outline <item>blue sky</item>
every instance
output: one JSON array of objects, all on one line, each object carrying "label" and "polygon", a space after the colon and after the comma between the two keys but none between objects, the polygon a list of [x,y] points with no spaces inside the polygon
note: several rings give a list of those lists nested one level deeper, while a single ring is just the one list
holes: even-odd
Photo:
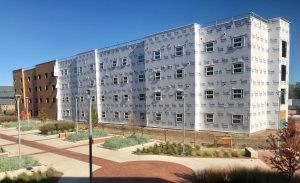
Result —
[{"label": "blue sky", "polygon": [[12,70],[19,68],[28,68],[45,61],[67,57],[83,51],[107,46],[140,38],[146,35],[179,26],[196,22],[201,24],[220,19],[252,11],[255,12],[265,18],[271,18],[280,16],[288,19],[291,23],[291,49],[290,82],[300,82],[300,48],[299,44],[300,38],[300,1],[294,0],[217,0],[210,1],[174,0],[105,0],[107,1],[96,0],[0,0],[0,85],[12,85]]}]

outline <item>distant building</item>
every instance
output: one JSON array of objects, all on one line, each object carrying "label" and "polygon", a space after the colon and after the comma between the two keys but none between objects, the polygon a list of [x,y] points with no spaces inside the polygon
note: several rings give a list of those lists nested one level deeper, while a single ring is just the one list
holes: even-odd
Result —
[{"label": "distant building", "polygon": [[13,111],[15,110],[14,93],[13,86],[0,86],[0,107],[2,111]]},{"label": "distant building", "polygon": [[13,73],[14,86],[14,90],[16,94],[20,94],[22,97],[20,101],[20,111],[26,114],[27,108],[27,99],[28,101],[28,111],[30,115],[35,117],[38,116],[38,112],[41,110],[44,110],[50,119],[57,119],[57,111],[56,96],[57,92],[56,87],[56,78],[54,75],[54,69],[56,62],[56,60],[36,65],[34,68],[28,69],[22,69],[14,70]]},{"label": "distant building", "polygon": [[[265,19],[253,13],[216,21],[204,26],[196,23],[156,33],[134,41],[106,48],[80,53],[66,59],[62,59],[53,64],[54,68],[49,68],[57,78],[57,119],[75,119],[77,106],[77,114],[80,120],[86,120],[88,105],[86,90],[90,88],[96,89],[93,97],[94,106],[98,110],[99,122],[120,124],[127,123],[131,115],[135,116],[141,125],[162,128],[182,129],[185,120],[186,129],[244,133],[251,133],[266,129],[275,129],[287,119],[288,104],[287,100],[288,92],[289,57],[290,39],[289,22],[283,18]],[[75,96],[77,96],[78,103],[76,107]]]}]

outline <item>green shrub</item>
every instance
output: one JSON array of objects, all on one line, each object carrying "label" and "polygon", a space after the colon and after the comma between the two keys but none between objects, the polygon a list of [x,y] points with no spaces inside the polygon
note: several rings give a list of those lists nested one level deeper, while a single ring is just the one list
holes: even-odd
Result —
[{"label": "green shrub", "polygon": [[190,177],[190,181],[193,183],[237,183],[241,182],[254,183],[285,183],[300,182],[300,177],[293,177],[291,181],[286,177],[278,172],[274,171],[269,171],[256,168],[255,169],[237,168],[236,169],[222,170],[206,170],[200,171],[196,173],[192,176]]},{"label": "green shrub", "polygon": [[0,147],[0,153],[2,153],[6,152],[4,148],[1,146]]},{"label": "green shrub", "polygon": [[119,137],[113,137],[105,141],[105,144],[104,142],[103,147],[114,150],[122,148],[136,145],[144,143],[149,141],[149,139],[148,137],[144,135],[144,136],[139,134],[135,134],[125,138]]},{"label": "green shrub", "polygon": [[[84,140],[88,139],[89,136],[88,131],[81,131],[80,133],[79,131],[77,135],[76,133],[68,135],[66,139],[69,141],[74,142],[82,140]],[[97,129],[96,128],[93,132],[93,138],[95,138],[104,137],[108,135],[108,133],[104,131]]]},{"label": "green shrub", "polygon": [[46,171],[42,173],[41,171],[34,172],[30,175],[23,173],[19,174],[18,176],[13,178],[6,177],[0,182],[3,183],[21,183],[30,182],[35,183],[33,182],[45,183],[56,182],[57,178],[61,176],[61,173],[58,172],[51,168],[50,168]]},{"label": "green shrub", "polygon": [[38,124],[34,121],[29,120],[29,124],[27,121],[22,122],[21,125],[21,131],[26,131],[37,130],[38,128]]},{"label": "green shrub", "polygon": [[18,122],[14,122],[10,121],[12,122],[6,122],[2,123],[2,127],[5,128],[9,128],[16,127],[18,124]]},{"label": "green shrub", "polygon": [[29,156],[22,156],[21,161],[20,162],[19,157],[15,156],[16,157],[0,158],[0,172],[2,172],[16,170],[24,168],[27,168],[39,165],[38,161],[33,158]]}]

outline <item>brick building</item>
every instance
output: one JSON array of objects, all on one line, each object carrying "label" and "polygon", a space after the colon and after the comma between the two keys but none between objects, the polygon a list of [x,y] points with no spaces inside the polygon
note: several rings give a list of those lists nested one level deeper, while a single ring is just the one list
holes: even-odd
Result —
[{"label": "brick building", "polygon": [[27,108],[27,99],[28,101],[28,111],[30,115],[34,117],[38,116],[39,110],[45,110],[49,119],[56,119],[57,117],[56,92],[57,94],[56,87],[56,78],[54,75],[54,69],[56,60],[51,61],[36,65],[34,68],[28,69],[22,69],[14,70],[13,72],[14,88],[15,94],[19,94],[22,96],[20,102],[20,112],[26,112]]}]

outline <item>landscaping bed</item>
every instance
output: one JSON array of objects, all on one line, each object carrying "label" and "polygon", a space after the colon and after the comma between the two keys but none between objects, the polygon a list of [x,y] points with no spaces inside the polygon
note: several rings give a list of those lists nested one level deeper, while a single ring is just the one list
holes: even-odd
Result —
[{"label": "landscaping bed", "polygon": [[294,177],[290,180],[285,176],[279,172],[274,171],[270,171],[257,168],[253,169],[240,168],[237,168],[233,169],[229,169],[225,170],[221,169],[209,169],[197,172],[189,178],[191,183],[238,183],[242,182],[253,183],[299,183],[300,181],[300,177],[296,176]]},{"label": "landscaping bed", "polygon": [[28,168],[32,167],[40,165],[39,164],[39,162],[35,159],[29,156],[22,156],[21,161],[18,156],[16,156],[12,157],[0,158],[0,172],[4,172],[16,170],[24,168]]},{"label": "landscaping bed", "polygon": [[[82,131],[78,132],[78,134],[74,133],[71,134],[66,137],[66,140],[73,142],[75,142],[83,140],[87,140],[89,138],[89,134],[88,131]],[[98,138],[107,136],[108,134],[107,132],[99,129],[95,129],[94,131],[93,129],[93,138]]]},{"label": "landscaping bed", "polygon": [[135,135],[131,135],[125,138],[119,136],[113,137],[105,141],[105,143],[103,145],[104,148],[115,150],[126,147],[128,147],[132,146],[149,142],[149,140],[148,136],[139,134],[133,134]]},{"label": "landscaping bed", "polygon": [[[29,120],[29,122],[27,121],[21,121],[21,131],[26,131],[37,130],[38,128],[38,123],[35,121]],[[2,123],[2,127],[5,128],[11,128],[16,127],[18,126],[18,122],[16,121],[12,121],[10,122],[6,122]]]},{"label": "landscaping bed", "polygon": [[[232,158],[230,157],[237,158],[245,158],[245,154],[244,150],[240,149],[222,148],[206,148],[198,146],[193,147],[189,145],[185,144],[184,146],[185,152],[185,156],[206,157]],[[183,147],[183,145],[179,143],[171,143],[167,142],[167,143],[154,144],[154,145],[147,148],[143,147],[142,149],[139,148],[135,151],[132,153],[139,154],[162,154],[174,156],[178,156],[182,155]]]},{"label": "landscaping bed", "polygon": [[41,134],[48,135],[58,134],[64,132],[73,132],[75,128],[75,123],[73,122],[52,122],[50,123],[46,123],[40,126],[39,129],[41,132]]}]

